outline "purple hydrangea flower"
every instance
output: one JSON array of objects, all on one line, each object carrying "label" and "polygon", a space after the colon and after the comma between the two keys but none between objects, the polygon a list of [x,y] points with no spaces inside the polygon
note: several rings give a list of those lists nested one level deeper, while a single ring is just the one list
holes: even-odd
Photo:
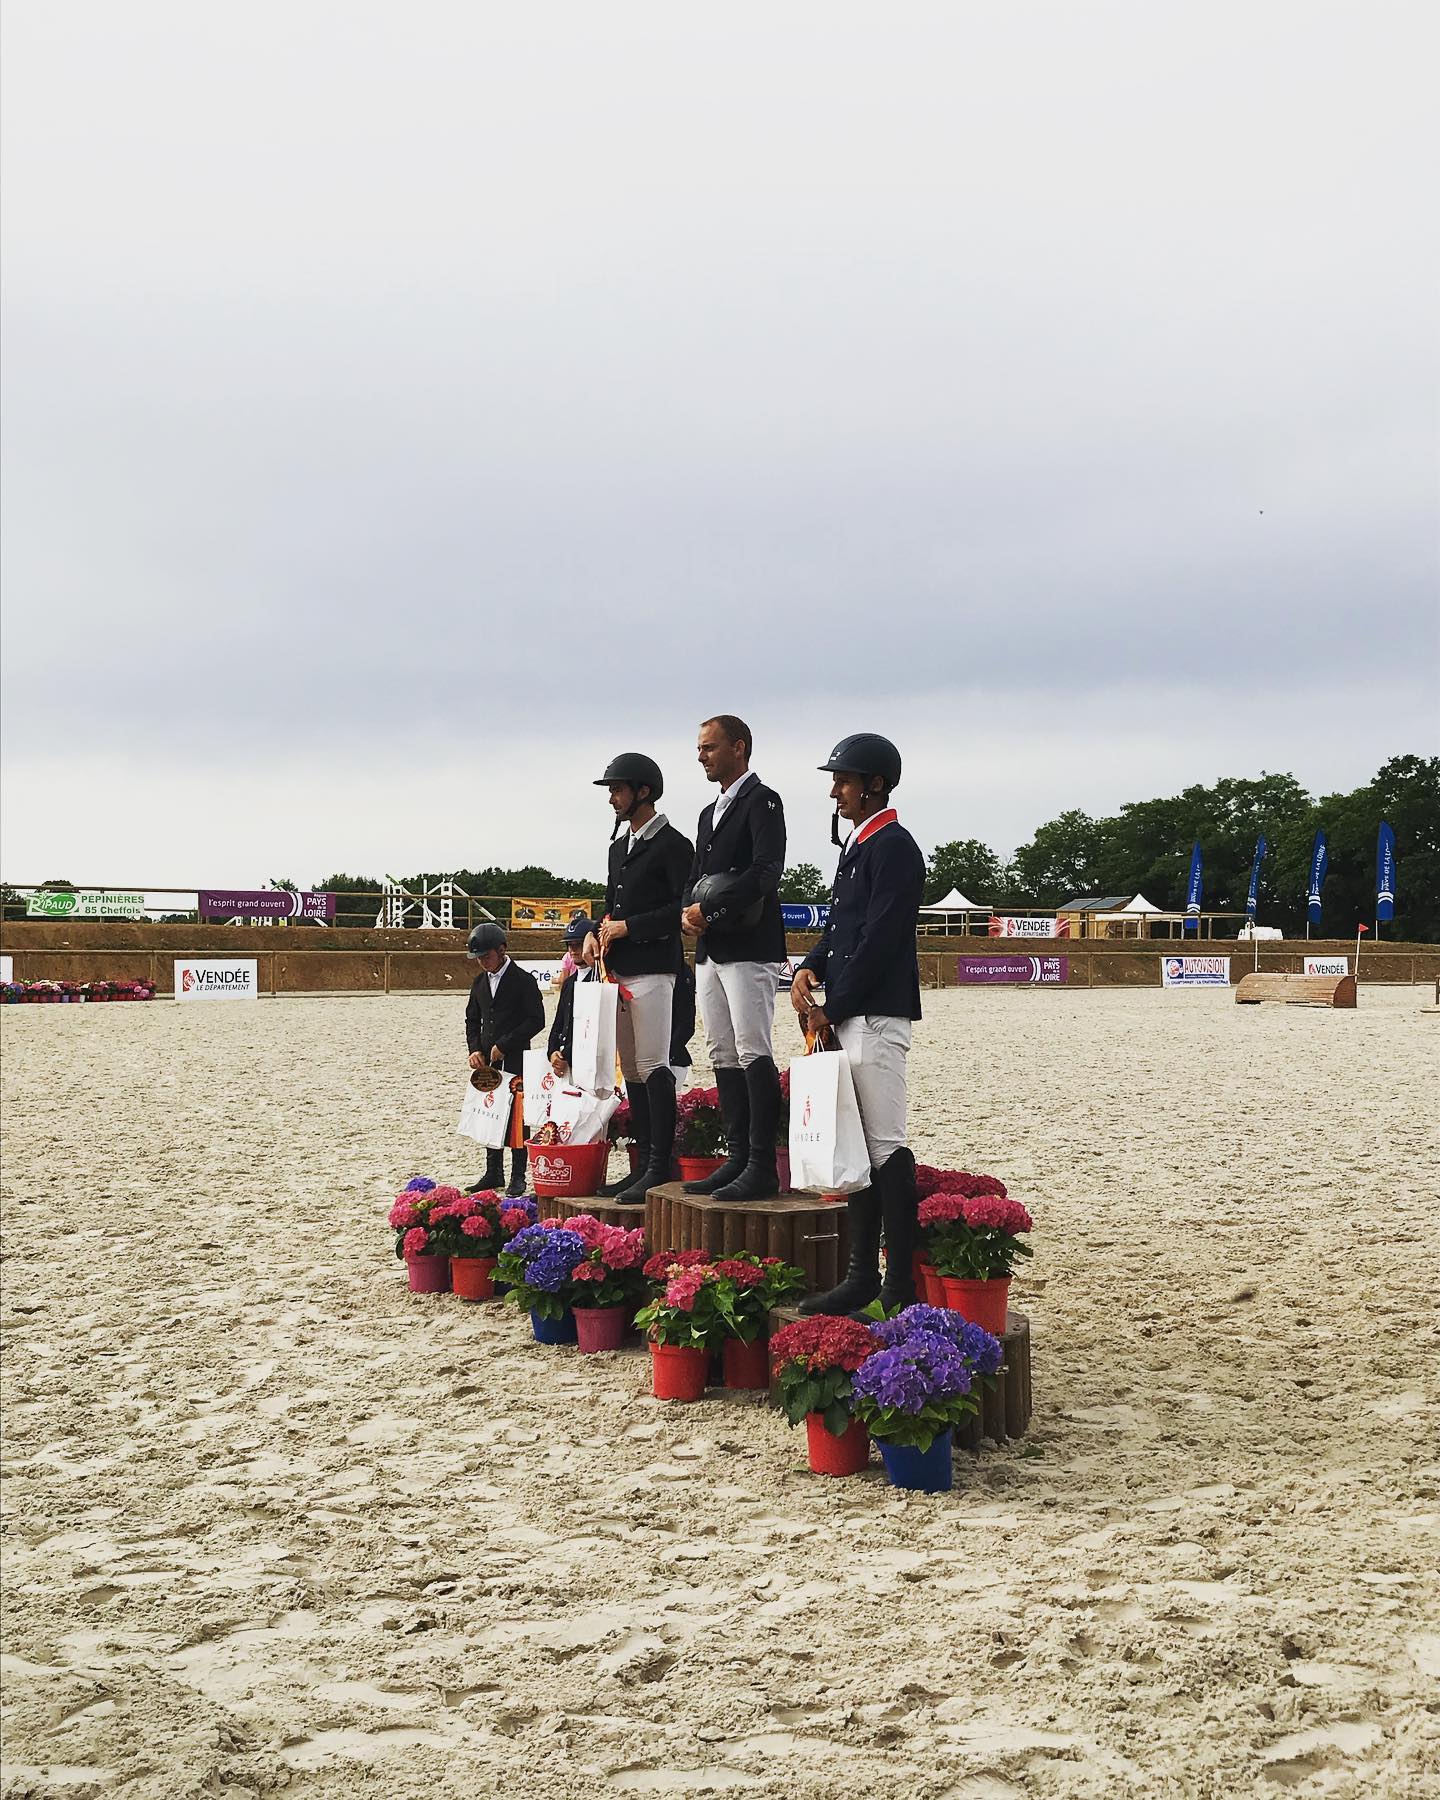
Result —
[{"label": "purple hydrangea flower", "polygon": [[435,1188],[437,1182],[422,1176],[417,1176],[410,1180],[403,1191],[408,1192],[427,1192]]},{"label": "purple hydrangea flower", "polygon": [[947,1336],[913,1329],[903,1340],[870,1356],[851,1377],[854,1395],[870,1398],[880,1407],[913,1414],[920,1412],[928,1402],[966,1395],[971,1390],[971,1371],[957,1345]]},{"label": "purple hydrangea flower", "polygon": [[582,1238],[576,1232],[563,1228],[549,1228],[536,1224],[524,1226],[510,1241],[507,1251],[519,1258],[524,1265],[524,1285],[544,1292],[558,1292],[587,1252]]},{"label": "purple hydrangea flower", "polygon": [[871,1327],[872,1333],[881,1344],[892,1346],[904,1343],[917,1331],[938,1335],[955,1345],[972,1371],[986,1376],[998,1370],[1003,1359],[1003,1347],[998,1339],[982,1328],[964,1319],[955,1311],[916,1303],[890,1319],[878,1322]]}]

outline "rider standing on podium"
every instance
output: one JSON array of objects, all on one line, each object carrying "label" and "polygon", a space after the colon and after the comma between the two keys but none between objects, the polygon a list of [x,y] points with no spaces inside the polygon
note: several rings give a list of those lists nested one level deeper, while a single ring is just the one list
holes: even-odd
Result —
[{"label": "rider standing on podium", "polygon": [[[844,1314],[864,1307],[879,1295],[887,1315],[914,1301],[913,1256],[916,1245],[918,1201],[914,1156],[907,1146],[907,1060],[913,1021],[921,1016],[916,932],[926,870],[924,855],[889,803],[902,771],[899,751],[887,738],[865,732],[842,739],[820,770],[833,774],[831,797],[837,807],[831,835],[840,844],[839,820],[845,819],[853,828],[842,844],[829,917],[819,942],[805,958],[791,988],[792,1003],[810,1033],[829,1026],[848,1058],[871,1165],[871,1187],[848,1197],[850,1264],[840,1287],[801,1304],[802,1313]],[[882,1229],[887,1252],[883,1288],[878,1263]],[[817,985],[825,988],[823,1007],[814,996]]]}]

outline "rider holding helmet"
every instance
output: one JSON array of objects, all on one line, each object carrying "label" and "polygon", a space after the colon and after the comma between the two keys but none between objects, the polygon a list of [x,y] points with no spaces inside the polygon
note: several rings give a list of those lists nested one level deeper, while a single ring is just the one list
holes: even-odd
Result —
[{"label": "rider holding helmet", "polygon": [[773,1052],[773,1024],[779,972],[787,951],[778,892],[787,847],[783,802],[748,768],[753,741],[749,726],[733,715],[718,715],[701,724],[698,757],[709,781],[720,786],[719,798],[701,812],[682,928],[696,937],[696,983],[727,1141],[728,1159],[712,1176],[685,1184],[686,1192],[736,1202],[772,1197],[778,1192],[775,1143],[782,1094]]},{"label": "rider holding helmet", "polygon": [[643,1205],[649,1188],[668,1180],[676,1125],[676,1078],[670,1065],[673,997],[681,955],[680,915],[693,852],[692,846],[655,807],[663,792],[663,773],[650,757],[632,751],[615,757],[594,785],[607,787],[616,822],[610,847],[604,921],[585,941],[586,962],[601,956],[621,986],[617,1015],[617,1046],[635,1133],[637,1164],[635,1175],[602,1190],[622,1205]]},{"label": "rider holding helmet", "polygon": [[[801,1304],[803,1313],[847,1313],[867,1305],[879,1294],[887,1314],[915,1301],[912,1262],[916,1244],[918,1200],[914,1157],[907,1145],[906,1063],[913,1022],[922,1015],[915,938],[926,868],[923,854],[888,802],[902,772],[899,750],[886,738],[865,732],[842,739],[820,769],[833,775],[831,797],[837,805],[831,835],[839,845],[841,818],[853,827],[843,843],[833,889],[831,911],[819,942],[805,958],[792,986],[792,1002],[809,1032],[832,1027],[839,1046],[847,1053],[871,1164],[872,1186],[848,1198],[850,1265],[840,1287]],[[878,1262],[882,1227],[887,1251],[883,1289]],[[823,1006],[815,997],[816,986],[825,988]]]},{"label": "rider holding helmet", "polygon": [[[466,957],[479,963],[480,971],[473,984],[464,1016],[470,1068],[489,1066],[515,1077],[522,1073],[522,1056],[544,1024],[544,1004],[536,977],[507,958],[507,933],[497,922],[483,921],[469,932]],[[504,1150],[488,1148],[485,1176],[467,1192],[498,1189],[504,1178]],[[512,1150],[508,1196],[524,1194],[528,1154],[523,1147]]]}]

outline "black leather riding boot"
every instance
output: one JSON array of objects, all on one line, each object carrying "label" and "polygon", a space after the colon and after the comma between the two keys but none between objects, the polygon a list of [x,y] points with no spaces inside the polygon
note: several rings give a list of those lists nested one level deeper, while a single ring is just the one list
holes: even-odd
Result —
[{"label": "black leather riding boot", "polygon": [[625,1090],[631,1113],[632,1141],[636,1154],[634,1170],[629,1169],[617,1180],[603,1183],[598,1190],[599,1197],[615,1198],[634,1182],[638,1173],[646,1168],[649,1163],[651,1126],[649,1100],[646,1087],[639,1082],[626,1081]]},{"label": "black leather riding boot", "polygon": [[483,1177],[476,1183],[466,1189],[466,1193],[470,1194],[486,1191],[500,1191],[504,1182],[504,1149],[492,1148],[486,1151],[486,1167]]},{"label": "black leather riding boot", "polygon": [[885,1274],[880,1296],[887,1315],[914,1303],[916,1299],[913,1270],[914,1254],[918,1240],[918,1196],[915,1159],[909,1148],[893,1152],[881,1168],[872,1172],[874,1190],[878,1192],[885,1247]]},{"label": "black leather riding boot", "polygon": [[781,1100],[779,1076],[773,1059],[767,1056],[755,1060],[744,1070],[749,1106],[749,1152],[745,1169],[735,1180],[714,1190],[714,1197],[729,1202],[739,1202],[778,1197],[778,1179],[776,1157],[776,1136]]},{"label": "black leather riding boot", "polygon": [[510,1166],[511,1170],[510,1179],[506,1192],[507,1197],[522,1197],[526,1192],[526,1182],[528,1163],[528,1152],[524,1147],[511,1149]]},{"label": "black leather riding boot", "polygon": [[616,1195],[616,1204],[626,1206],[643,1206],[649,1190],[669,1181],[677,1116],[675,1076],[668,1066],[652,1071],[645,1084],[650,1120],[650,1148],[648,1165],[640,1168],[631,1184]]},{"label": "black leather riding boot", "polygon": [[880,1293],[879,1250],[881,1227],[881,1201],[872,1188],[848,1195],[847,1206],[849,1245],[849,1263],[846,1276],[836,1289],[808,1298],[800,1303],[799,1310],[804,1315],[825,1314],[844,1315],[868,1305]]},{"label": "black leather riding boot", "polygon": [[728,1160],[710,1176],[683,1184],[687,1194],[708,1195],[742,1175],[749,1159],[750,1119],[750,1097],[744,1071],[738,1068],[716,1068],[715,1077],[726,1142]]}]

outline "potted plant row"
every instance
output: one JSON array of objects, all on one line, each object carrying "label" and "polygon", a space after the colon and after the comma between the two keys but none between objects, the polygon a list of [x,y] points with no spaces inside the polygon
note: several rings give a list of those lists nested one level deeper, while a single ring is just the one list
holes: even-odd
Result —
[{"label": "potted plant row", "polygon": [[395,1236],[395,1255],[405,1264],[409,1286],[414,1292],[439,1293],[453,1290],[464,1299],[478,1301],[495,1297],[495,1267],[502,1250],[519,1231],[536,1220],[536,1203],[532,1197],[507,1198],[489,1190],[470,1195],[422,1176],[414,1178],[392,1203],[387,1220]]},{"label": "potted plant row", "polygon": [[9,982],[0,987],[0,1002],[7,1004],[50,1004],[149,1000],[155,997],[155,988],[147,983],[131,981],[74,982],[68,981],[38,980],[31,982]]}]

